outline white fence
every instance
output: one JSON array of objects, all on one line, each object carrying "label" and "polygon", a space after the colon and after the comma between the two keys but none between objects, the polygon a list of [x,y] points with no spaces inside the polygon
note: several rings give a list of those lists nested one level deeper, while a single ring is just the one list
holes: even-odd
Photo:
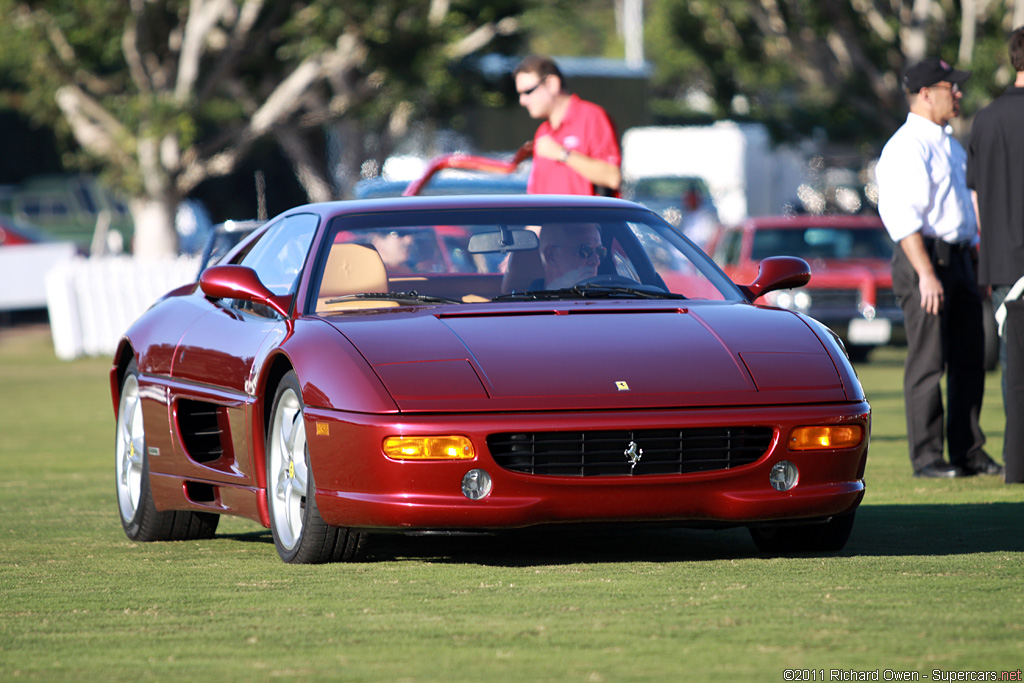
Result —
[{"label": "white fence", "polygon": [[198,263],[194,256],[165,261],[139,261],[127,256],[74,258],[51,269],[46,276],[47,307],[55,351],[58,358],[68,360],[82,356],[112,355],[119,339],[127,327],[168,291],[196,280]]}]

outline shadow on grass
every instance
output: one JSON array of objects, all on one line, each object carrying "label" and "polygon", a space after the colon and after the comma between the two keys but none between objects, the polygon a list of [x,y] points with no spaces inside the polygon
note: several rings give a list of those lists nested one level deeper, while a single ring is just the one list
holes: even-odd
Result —
[{"label": "shadow on grass", "polygon": [[[715,530],[678,528],[588,525],[517,530],[491,535],[424,535],[372,534],[367,545],[363,562],[417,561],[511,567],[648,561],[653,562],[710,561],[766,557],[758,552],[745,528]],[[1020,534],[1020,520],[1024,518],[1024,502],[957,505],[862,505],[850,540],[842,553],[823,553],[819,556],[936,556],[994,552],[1024,552],[1024,534]],[[273,538],[269,531],[218,535],[238,542],[266,544],[273,553]]]},{"label": "shadow on grass", "polygon": [[[560,525],[492,533],[453,534],[441,533],[416,534],[386,533],[371,533],[360,561],[373,562],[402,561],[423,561],[508,566],[524,566],[611,562],[705,560],[749,557],[755,550],[746,529],[705,530],[617,525]],[[266,544],[270,552],[274,552],[272,532],[266,530],[236,534],[217,534],[216,538],[246,543]]]},{"label": "shadow on grass", "polygon": [[632,528],[616,526],[603,529],[595,526],[574,527],[518,530],[492,535],[468,536],[417,536],[379,535],[372,538],[367,548],[367,561],[411,560],[507,567],[523,567],[556,565],[613,563],[647,561],[656,562],[699,561],[745,558],[757,553],[746,529],[704,530],[669,528]]},{"label": "shadow on grass", "polygon": [[272,532],[268,529],[264,529],[259,531],[229,534],[227,533],[217,533],[215,538],[222,538],[247,543],[267,543],[273,546],[273,539]]},{"label": "shadow on grass", "polygon": [[1024,536],[1021,532],[1021,521],[1024,517],[1024,503],[994,503],[988,504],[940,505],[866,505],[859,509],[854,530],[843,554],[854,555],[921,555],[934,556],[994,552],[1024,552]]}]

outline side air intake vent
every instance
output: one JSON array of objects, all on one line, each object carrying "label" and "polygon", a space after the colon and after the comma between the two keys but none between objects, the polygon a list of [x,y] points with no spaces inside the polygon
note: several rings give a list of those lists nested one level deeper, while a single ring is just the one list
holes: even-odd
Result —
[{"label": "side air intake vent", "polygon": [[224,427],[226,420],[225,408],[205,402],[182,399],[177,402],[176,415],[183,444],[188,456],[193,460],[200,463],[208,463],[218,460],[224,456],[227,437]]}]

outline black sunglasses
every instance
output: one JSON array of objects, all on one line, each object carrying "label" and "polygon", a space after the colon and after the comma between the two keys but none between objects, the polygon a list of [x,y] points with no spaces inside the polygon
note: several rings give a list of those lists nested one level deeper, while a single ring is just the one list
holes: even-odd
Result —
[{"label": "black sunglasses", "polygon": [[590,256],[596,254],[599,259],[603,259],[607,254],[607,248],[600,245],[596,246],[592,246],[588,244],[582,244],[577,247],[569,245],[551,245],[557,247],[577,250],[577,253],[581,259],[586,260],[590,258]]},{"label": "black sunglasses", "polygon": [[529,96],[543,84],[547,77],[540,79],[533,87],[522,91],[517,91],[518,96]]}]

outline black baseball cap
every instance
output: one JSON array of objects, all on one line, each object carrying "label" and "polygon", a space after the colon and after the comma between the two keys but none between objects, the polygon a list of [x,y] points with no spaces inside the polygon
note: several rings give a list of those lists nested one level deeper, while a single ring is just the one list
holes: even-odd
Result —
[{"label": "black baseball cap", "polygon": [[926,59],[907,68],[904,74],[904,86],[909,93],[916,93],[922,88],[931,86],[941,81],[960,84],[967,80],[971,76],[971,71],[956,70],[942,59]]}]

